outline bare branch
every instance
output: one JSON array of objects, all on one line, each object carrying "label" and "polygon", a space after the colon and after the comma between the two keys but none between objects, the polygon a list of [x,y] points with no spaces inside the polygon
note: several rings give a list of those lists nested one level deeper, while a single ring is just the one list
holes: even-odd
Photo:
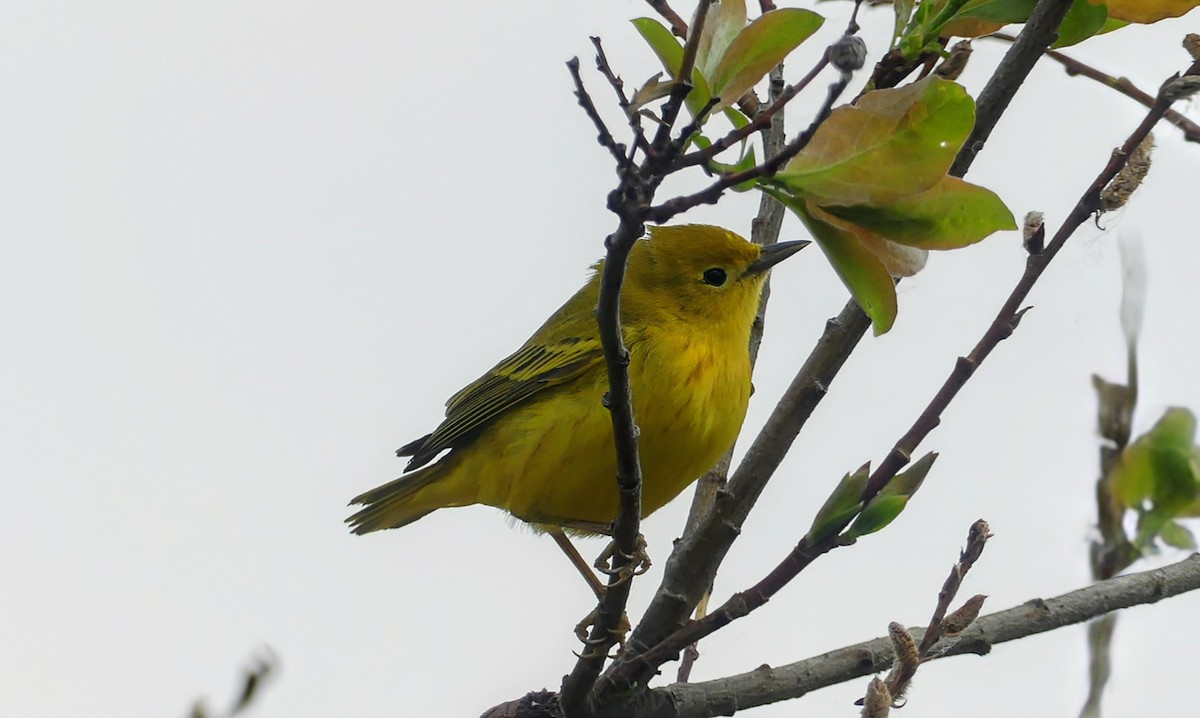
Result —
[{"label": "bare branch", "polygon": [[599,114],[590,96],[585,89],[580,72],[580,65],[578,57],[573,57],[566,63],[575,85],[575,93],[578,103],[582,107],[597,129],[598,135],[597,140],[601,146],[607,149],[617,162],[618,166],[623,168],[628,166],[629,162],[625,155],[625,147],[616,141]]},{"label": "bare branch", "polygon": [[[724,136],[714,141],[710,147],[697,150],[682,156],[676,166],[679,169],[704,163],[755,133],[761,131],[770,126],[774,117],[781,112],[788,102],[809,85],[812,81],[829,63],[828,49],[813,68],[798,82],[788,86],[774,97],[770,106],[756,114],[750,123],[740,128],[735,129]],[[767,150],[764,155],[771,157],[775,154]]]},{"label": "bare branch", "polygon": [[[630,111],[630,102],[624,90],[624,82],[612,69],[605,52],[600,38],[593,35],[590,39],[596,51],[596,68],[606,78],[616,95],[619,107],[626,115],[634,138],[633,147],[649,153],[650,149],[642,123],[642,114]],[[632,164],[632,149],[627,163]]]},{"label": "bare branch", "polygon": [[[1083,76],[1107,86],[1147,107],[1151,107],[1155,100],[1154,96],[1140,89],[1127,78],[1109,75],[1092,66],[1052,49],[1046,49],[1045,55],[1062,65],[1069,76]],[[1164,115],[1164,119],[1182,130],[1185,140],[1193,142],[1200,142],[1200,126],[1181,113],[1175,110],[1170,110]],[[1017,38],[1004,32],[996,32],[987,37],[1013,42]]]},{"label": "bare branch", "polygon": [[[639,718],[697,718],[721,715],[802,696],[815,690],[887,670],[891,666],[892,654],[888,638],[878,638],[776,668],[764,666],[747,673],[705,682],[672,685],[649,691],[645,701],[628,714]],[[930,656],[929,660],[967,654],[987,655],[993,646],[1087,621],[1120,609],[1151,603],[1200,589],[1200,555],[1195,554],[1179,562],[1159,569],[1117,577],[1050,599],[1033,599],[1019,606],[978,618],[956,641]],[[924,635],[919,628],[913,634]]]},{"label": "bare branch", "polygon": [[952,568],[939,594],[936,607],[919,647],[918,652],[922,659],[928,656],[931,648],[937,643],[943,632],[942,622],[961,585],[962,580],[981,554],[987,541],[991,536],[987,523],[981,519],[971,525],[966,545],[960,553],[959,560]]},{"label": "bare branch", "polygon": [[687,24],[669,5],[666,0],[647,0],[647,2],[657,13],[667,21],[673,33],[680,38],[686,38],[688,34],[688,28]]},{"label": "bare branch", "polygon": [[961,177],[969,166],[990,135],[1014,95],[1042,54],[1057,39],[1057,30],[1071,5],[1073,0],[1038,0],[1020,34],[978,97],[976,123],[950,170],[950,174]]}]

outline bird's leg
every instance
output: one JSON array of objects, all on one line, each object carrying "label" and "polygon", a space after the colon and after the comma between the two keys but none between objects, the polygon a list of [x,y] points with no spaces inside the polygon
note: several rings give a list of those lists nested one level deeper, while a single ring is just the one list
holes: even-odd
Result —
[{"label": "bird's leg", "polygon": [[[586,647],[584,652],[590,655],[597,650],[605,651],[615,642],[618,646],[618,655],[625,650],[625,638],[631,628],[627,613],[623,613],[617,626],[610,631],[611,635],[594,640],[588,638],[589,629],[598,620],[598,607],[589,612],[574,628],[575,635]],[[599,601],[603,598],[606,588],[561,528],[555,527],[547,531],[585,580]],[[640,541],[643,548],[646,542]]]},{"label": "bird's leg", "polygon": [[[547,530],[549,534],[584,579],[598,600],[604,596],[605,588],[603,584],[593,571],[591,567],[574,546],[561,528],[554,527]],[[590,616],[583,620],[587,621],[592,617]]]},{"label": "bird's leg", "polygon": [[615,540],[609,544],[592,565],[598,570],[605,575],[618,577],[617,582],[611,585],[617,585],[629,580],[633,577],[642,575],[648,571],[652,565],[651,560],[647,552],[647,544],[643,536],[639,533],[635,550],[630,554],[620,553],[626,561],[617,568],[613,568],[618,552]]}]

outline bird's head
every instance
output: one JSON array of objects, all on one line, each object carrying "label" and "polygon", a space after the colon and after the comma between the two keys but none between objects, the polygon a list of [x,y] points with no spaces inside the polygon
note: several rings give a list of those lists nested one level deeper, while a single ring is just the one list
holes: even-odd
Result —
[{"label": "bird's head", "polygon": [[629,310],[651,314],[672,314],[684,320],[725,324],[729,322],[748,331],[758,307],[761,290],[769,269],[807,245],[807,241],[782,242],[764,248],[720,227],[705,225],[651,227],[648,239],[637,242],[629,256],[626,284],[622,294],[623,302]]}]

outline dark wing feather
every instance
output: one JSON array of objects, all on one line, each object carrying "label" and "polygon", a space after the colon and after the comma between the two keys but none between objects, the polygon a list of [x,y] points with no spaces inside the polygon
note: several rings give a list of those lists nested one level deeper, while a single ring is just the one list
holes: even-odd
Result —
[{"label": "dark wing feather", "polygon": [[456,447],[472,438],[502,415],[547,388],[561,385],[581,375],[604,359],[600,343],[595,339],[568,338],[549,345],[528,344],[493,368],[490,372],[451,397],[447,404],[446,418],[432,433],[401,448],[397,454],[413,456],[404,470],[409,471],[427,464],[445,449]]}]

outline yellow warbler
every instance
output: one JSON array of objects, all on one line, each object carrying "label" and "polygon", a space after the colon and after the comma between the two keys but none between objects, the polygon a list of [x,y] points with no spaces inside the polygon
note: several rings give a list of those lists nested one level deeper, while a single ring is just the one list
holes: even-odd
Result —
[{"label": "yellow warbler", "polygon": [[[347,520],[357,534],[406,525],[437,509],[477,504],[496,506],[542,530],[562,527],[588,533],[604,533],[619,509],[610,414],[601,402],[608,385],[594,311],[598,298],[601,261],[594,276],[532,335],[519,350],[448,400],[446,418],[433,432],[400,448],[397,455],[411,456],[406,475],[354,498],[352,503],[366,506]],[[767,270],[808,243],[786,242],[763,248],[717,226],[689,225],[655,228],[630,251],[621,299],[621,322],[631,359],[629,367],[643,472],[643,511],[646,516],[671,500],[709,468],[733,445],[744,419],[752,386],[748,342]],[[450,452],[432,465],[425,466],[448,448]]]}]

